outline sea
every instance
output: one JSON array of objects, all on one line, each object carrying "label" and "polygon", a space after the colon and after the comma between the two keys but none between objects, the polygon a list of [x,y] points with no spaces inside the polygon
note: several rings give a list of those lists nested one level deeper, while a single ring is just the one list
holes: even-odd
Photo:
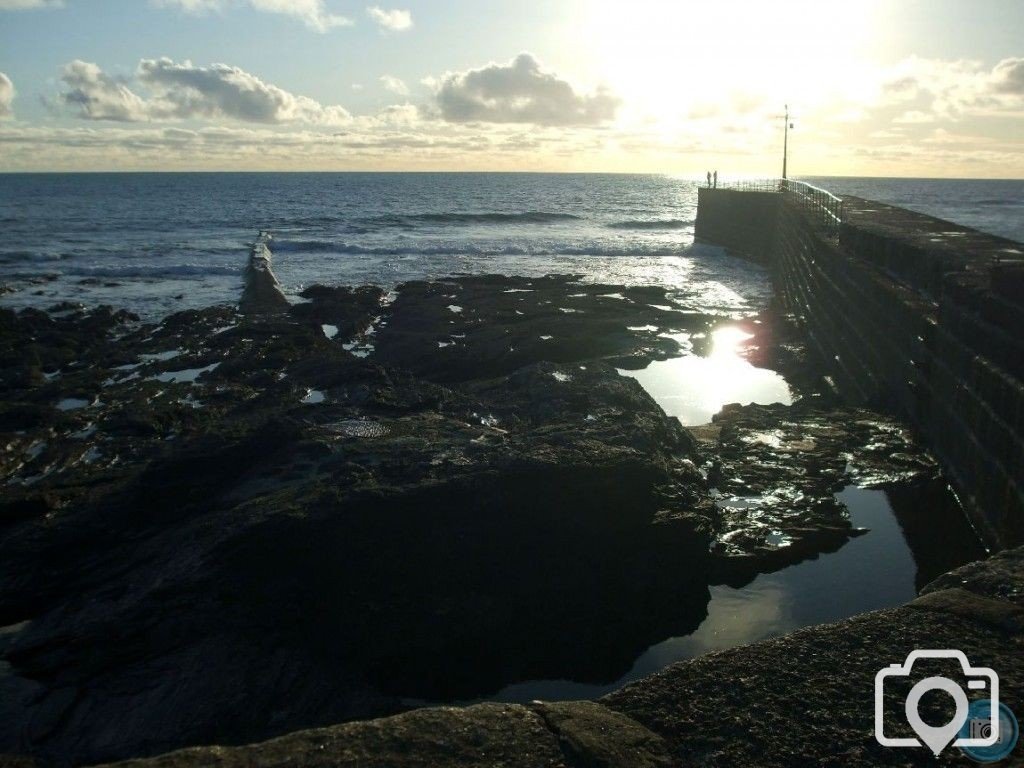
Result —
[{"label": "sea", "polygon": [[[382,285],[389,288],[408,280],[467,273],[543,274],[572,273],[594,281],[668,286],[678,300],[704,312],[743,317],[759,310],[771,295],[764,271],[694,239],[697,181],[664,175],[459,173],[97,173],[91,174],[0,174],[0,281],[8,290],[0,296],[0,306],[49,306],[62,301],[123,306],[150,320],[181,309],[237,301],[249,245],[261,230],[271,232],[275,271],[291,297],[311,283]],[[807,180],[839,194],[853,194],[900,205],[1018,240],[1024,240],[1024,181],[816,178]]]}]

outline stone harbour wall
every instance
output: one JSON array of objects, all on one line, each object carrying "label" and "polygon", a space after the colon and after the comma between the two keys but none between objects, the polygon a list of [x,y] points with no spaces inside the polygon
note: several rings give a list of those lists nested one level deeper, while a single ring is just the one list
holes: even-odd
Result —
[{"label": "stone harbour wall", "polygon": [[1024,245],[904,209],[854,197],[844,198],[844,220],[837,237],[829,237],[781,193],[700,189],[696,236],[736,249],[771,267],[778,301],[804,331],[809,348],[821,364],[830,383],[846,401],[883,407],[909,419],[942,463],[976,528],[990,547],[1001,548],[1024,543],[1024,345]]}]

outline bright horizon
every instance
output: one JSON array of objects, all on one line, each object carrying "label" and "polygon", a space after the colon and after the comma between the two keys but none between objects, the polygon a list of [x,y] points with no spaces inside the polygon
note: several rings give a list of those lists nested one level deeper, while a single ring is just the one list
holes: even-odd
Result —
[{"label": "bright horizon", "polygon": [[1024,179],[1024,4],[987,0],[968,4],[952,0],[839,2],[633,2],[451,2],[442,9],[426,2],[366,4],[337,0],[0,0],[0,171],[482,171],[666,173],[695,179],[716,168],[723,178],[780,175],[784,103],[791,107],[790,176]]}]

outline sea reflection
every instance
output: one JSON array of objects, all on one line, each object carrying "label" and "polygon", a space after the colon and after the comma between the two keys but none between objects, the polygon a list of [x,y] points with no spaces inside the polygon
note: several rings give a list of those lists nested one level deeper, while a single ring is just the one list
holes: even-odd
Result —
[{"label": "sea reflection", "polygon": [[[744,344],[754,336],[733,324],[717,327],[712,333],[710,352],[706,357],[690,354],[664,361],[656,361],[639,371],[620,370],[621,374],[635,378],[665,411],[668,415],[677,417],[685,426],[705,425],[727,403],[792,404],[791,390],[783,377],[774,371],[753,366],[741,354]],[[689,339],[682,335],[674,337],[688,347]]]},{"label": "sea reflection", "polygon": [[[942,499],[946,501],[930,511],[938,516],[927,530],[906,525],[902,508],[911,489],[900,489],[892,504],[888,491],[849,486],[835,496],[848,507],[853,527],[869,529],[867,533],[849,540],[840,550],[755,578],[744,587],[712,586],[707,618],[689,635],[669,638],[652,646],[637,658],[631,670],[616,682],[606,685],[591,685],[562,680],[528,681],[507,686],[488,700],[519,701],[597,697],[679,661],[709,652],[735,647],[811,625],[832,622],[860,613],[900,605],[916,597],[923,569],[931,578],[985,554],[945,485],[918,486],[919,498]],[[950,538],[969,543],[953,549],[945,545]]]}]

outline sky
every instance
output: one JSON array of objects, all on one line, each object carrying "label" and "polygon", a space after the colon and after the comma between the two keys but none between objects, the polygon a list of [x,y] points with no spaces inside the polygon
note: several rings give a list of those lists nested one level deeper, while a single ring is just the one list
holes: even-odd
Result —
[{"label": "sky", "polygon": [[789,174],[1024,179],[1024,3],[1020,0],[702,0],[520,0],[380,1],[380,5],[344,0],[0,0],[0,171],[123,170],[384,170],[661,172],[697,176],[715,168],[723,178],[780,175],[785,104],[790,112]]}]

